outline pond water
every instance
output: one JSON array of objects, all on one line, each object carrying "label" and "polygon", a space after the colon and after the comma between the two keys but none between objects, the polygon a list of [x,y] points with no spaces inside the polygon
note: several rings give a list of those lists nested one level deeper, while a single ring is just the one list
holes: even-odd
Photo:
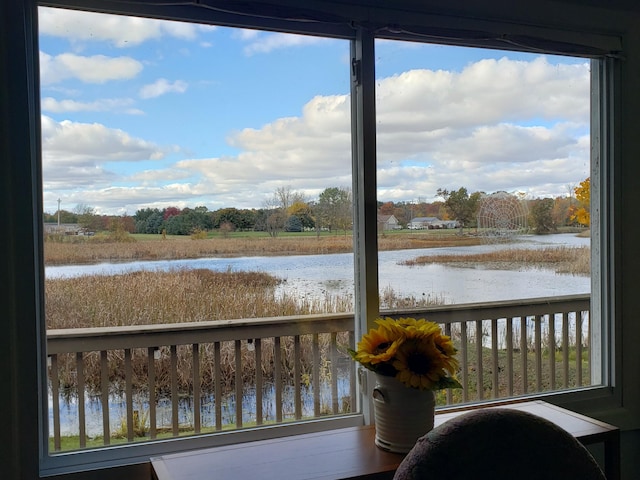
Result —
[{"label": "pond water", "polygon": [[[379,252],[379,286],[381,290],[389,286],[400,296],[417,298],[428,296],[439,298],[450,304],[490,301],[586,293],[590,293],[590,278],[585,276],[559,275],[553,271],[537,269],[517,270],[494,270],[482,267],[470,268],[434,264],[412,267],[401,265],[402,261],[428,255],[477,253],[507,248],[542,248],[554,245],[578,246],[589,245],[589,238],[582,238],[572,234],[560,234],[543,236],[521,236],[517,244],[502,244],[447,248],[416,249]],[[341,254],[192,259],[188,260],[147,261],[111,264],[56,266],[45,267],[46,278],[99,274],[109,275],[140,270],[166,270],[180,268],[196,269],[203,268],[218,271],[265,271],[284,280],[278,288],[278,293],[296,296],[317,298],[329,294],[353,295],[353,254]]]}]

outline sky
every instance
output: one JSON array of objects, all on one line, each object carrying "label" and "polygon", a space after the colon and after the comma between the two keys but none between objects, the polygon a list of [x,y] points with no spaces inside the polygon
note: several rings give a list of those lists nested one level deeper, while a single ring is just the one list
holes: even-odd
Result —
[{"label": "sky", "polygon": [[[71,11],[39,7],[44,212],[53,213],[59,208],[70,211],[85,205],[107,215],[135,214],[138,209],[206,206],[210,211],[228,207],[263,208],[278,188],[288,188],[313,201],[327,187],[351,188],[350,85],[349,41]],[[376,40],[377,197],[381,201],[435,201],[437,189],[521,193],[530,198],[566,196],[589,175],[589,61],[585,59],[382,40]]]}]

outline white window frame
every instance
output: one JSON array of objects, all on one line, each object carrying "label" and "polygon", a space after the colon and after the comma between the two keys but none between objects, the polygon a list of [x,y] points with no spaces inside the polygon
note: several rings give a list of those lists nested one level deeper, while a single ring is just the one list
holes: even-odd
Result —
[{"label": "white window frame", "polygon": [[[5,36],[16,40],[12,45],[13,53],[27,61],[14,61],[10,88],[23,94],[10,99],[16,113],[16,127],[9,128],[17,137],[3,140],[3,153],[10,152],[25,161],[19,162],[13,159],[2,171],[11,175],[3,198],[15,198],[9,218],[13,223],[27,215],[34,220],[29,224],[23,222],[14,232],[25,236],[21,240],[8,243],[9,265],[2,273],[10,282],[7,296],[9,327],[7,355],[13,395],[8,404],[16,418],[13,428],[2,439],[20,439],[9,464],[25,478],[143,462],[150,456],[165,452],[212,445],[212,436],[142,445],[128,445],[101,450],[59,455],[48,457],[46,451],[48,440],[45,435],[46,375],[46,342],[42,309],[43,301],[42,226],[38,220],[42,214],[41,165],[39,145],[39,100],[37,38],[37,9],[35,0],[24,0],[11,7],[11,12],[22,18],[23,22],[4,22]],[[620,332],[625,325],[625,334],[638,332],[622,320],[620,291],[621,273],[621,238],[620,215],[622,193],[613,187],[622,183],[620,169],[620,134],[614,127],[619,124],[621,107],[619,100],[613,93],[621,90],[620,60],[607,59],[597,63],[603,68],[594,68],[601,90],[594,108],[594,133],[599,181],[592,183],[593,210],[600,210],[602,220],[597,230],[600,240],[598,256],[602,282],[598,287],[601,294],[598,309],[606,320],[600,339],[603,348],[603,387],[570,392],[546,394],[544,399],[588,413],[600,412],[600,417],[627,426],[638,426],[629,420],[630,405],[638,405],[639,387],[631,384],[632,370],[620,368],[624,344]],[[358,327],[363,331],[377,314],[377,264],[375,195],[375,103],[371,97],[373,90],[373,34],[371,28],[358,28],[353,34],[355,41],[353,54],[362,61],[353,71],[361,77],[352,94],[354,150],[354,198],[358,196],[355,220],[359,253],[357,263],[357,309]],[[67,1],[49,0],[48,6],[76,5],[101,10],[129,8],[132,15],[150,12],[158,2],[125,3],[104,1]],[[252,26],[294,31],[290,23],[260,18],[242,17]],[[315,26],[318,34],[341,36],[344,30],[327,23],[326,29]],[[270,432],[275,436],[308,431],[309,425],[293,425],[291,429]],[[468,20],[465,26],[490,27],[499,32],[501,26]],[[242,26],[242,22],[232,15],[226,23],[232,26]],[[623,398],[621,390],[623,374],[628,383]],[[336,428],[333,424],[317,422],[318,428]],[[241,434],[225,440],[231,442],[244,441]],[[0,59],[9,62],[7,53],[0,52]],[[409,22],[410,14],[396,13]],[[558,36],[566,37],[567,32],[558,30]],[[174,18],[180,18],[181,9],[177,9]],[[602,36],[591,36],[596,44]],[[605,36],[605,44],[616,43]]]}]

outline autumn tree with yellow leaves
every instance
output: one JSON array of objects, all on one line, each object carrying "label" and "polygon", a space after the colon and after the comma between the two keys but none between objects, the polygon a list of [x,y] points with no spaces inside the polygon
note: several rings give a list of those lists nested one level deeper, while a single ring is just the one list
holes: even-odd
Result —
[{"label": "autumn tree with yellow leaves", "polygon": [[576,198],[580,205],[580,206],[574,213],[571,218],[581,224],[586,226],[590,226],[590,176],[580,183],[574,190]]}]

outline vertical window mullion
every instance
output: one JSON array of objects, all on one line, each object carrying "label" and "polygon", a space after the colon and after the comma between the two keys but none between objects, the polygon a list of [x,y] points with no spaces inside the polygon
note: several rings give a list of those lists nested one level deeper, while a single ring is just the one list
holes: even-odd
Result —
[{"label": "vertical window mullion", "polygon": [[[372,325],[379,313],[377,248],[376,143],[374,36],[372,32],[360,27],[351,46],[351,107],[352,129],[353,223],[355,312],[356,332],[357,339]],[[371,422],[372,414],[366,381],[360,382],[362,409],[366,423]],[[366,378],[364,370],[360,370],[361,378]]]}]

